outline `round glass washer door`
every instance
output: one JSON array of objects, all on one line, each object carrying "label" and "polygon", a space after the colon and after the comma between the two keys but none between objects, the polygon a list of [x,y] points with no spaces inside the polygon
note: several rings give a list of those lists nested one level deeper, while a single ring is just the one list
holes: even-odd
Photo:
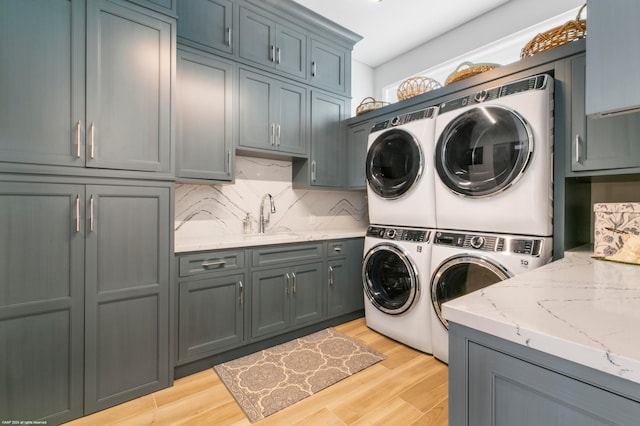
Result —
[{"label": "round glass washer door", "polygon": [[379,196],[386,199],[393,199],[401,197],[411,190],[414,185],[420,180],[424,166],[424,159],[421,147],[415,137],[406,131],[398,128],[386,131],[379,135],[369,147],[366,160],[366,177],[370,189]]},{"label": "round glass washer door", "polygon": [[397,246],[389,244],[380,244],[369,250],[363,261],[362,277],[365,295],[377,309],[388,314],[397,315],[407,312],[412,306],[419,292],[418,274],[415,266],[406,253]]},{"label": "round glass washer door", "polygon": [[522,176],[530,161],[534,146],[533,135],[529,125],[520,114],[508,108],[495,105],[483,105],[469,109],[450,122],[443,130],[437,142],[435,152],[435,167],[441,182],[458,195],[472,197],[487,197],[503,191],[513,184]]},{"label": "round glass washer door", "polygon": [[464,255],[458,255],[445,260],[434,273],[431,285],[431,297],[433,306],[437,315],[444,326],[448,329],[448,322],[442,315],[442,304],[509,278],[511,277],[510,273],[502,266],[484,257]]}]

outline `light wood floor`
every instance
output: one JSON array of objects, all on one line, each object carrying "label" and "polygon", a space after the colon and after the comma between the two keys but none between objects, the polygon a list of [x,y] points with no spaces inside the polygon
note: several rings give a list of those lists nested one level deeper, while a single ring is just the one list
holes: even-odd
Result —
[{"label": "light wood floor", "polygon": [[[337,426],[350,425],[447,425],[448,409],[448,367],[431,356],[409,348],[383,336],[367,328],[363,318],[340,325],[335,328],[386,355],[385,360],[349,377],[334,385],[252,425],[333,425]],[[67,425],[147,425],[151,424],[170,425],[186,424],[190,425],[251,425],[212,368],[202,372],[177,380],[171,387],[69,423]]]}]

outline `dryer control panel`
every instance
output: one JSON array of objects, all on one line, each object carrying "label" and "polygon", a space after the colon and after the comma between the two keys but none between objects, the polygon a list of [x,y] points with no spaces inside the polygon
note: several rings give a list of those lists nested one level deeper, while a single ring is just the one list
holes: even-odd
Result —
[{"label": "dryer control panel", "polygon": [[396,116],[390,119],[376,123],[375,123],[370,132],[372,133],[392,127],[394,127],[412,122],[418,120],[433,118],[434,114],[438,107],[429,107],[424,109]]},{"label": "dryer control panel", "polygon": [[374,226],[370,226],[367,231],[366,236],[369,237],[373,237],[387,240],[419,242],[429,242],[430,231],[425,229],[415,228],[384,227]]},{"label": "dryer control panel", "polygon": [[542,253],[543,239],[525,239],[512,237],[491,235],[473,234],[465,234],[449,232],[437,232],[434,239],[434,244],[439,245],[494,252],[499,252],[521,254],[538,257]]}]

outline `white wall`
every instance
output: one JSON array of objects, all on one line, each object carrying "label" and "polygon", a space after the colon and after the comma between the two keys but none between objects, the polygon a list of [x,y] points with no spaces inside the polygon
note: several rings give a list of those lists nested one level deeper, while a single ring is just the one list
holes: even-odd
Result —
[{"label": "white wall", "polygon": [[[572,9],[581,6],[585,0],[513,0],[439,37],[376,68],[373,72],[374,79],[372,93],[365,96],[373,96],[377,99],[382,99],[382,89],[386,86],[421,72],[429,68],[510,35]],[[362,71],[354,66],[352,80],[366,79],[357,74]],[[360,102],[354,93],[354,99],[355,107]]]},{"label": "white wall", "polygon": [[353,60],[352,63],[352,93],[351,112],[351,116],[355,116],[355,110],[362,100],[367,97],[374,97],[374,69],[366,64]]}]

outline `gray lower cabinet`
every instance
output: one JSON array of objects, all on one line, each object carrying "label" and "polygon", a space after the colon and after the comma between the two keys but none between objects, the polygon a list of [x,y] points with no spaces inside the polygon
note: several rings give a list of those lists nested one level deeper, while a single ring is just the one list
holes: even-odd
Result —
[{"label": "gray lower cabinet", "polygon": [[252,273],[252,338],[255,339],[279,333],[318,321],[322,316],[322,262],[256,271]]},{"label": "gray lower cabinet", "polygon": [[98,0],[87,2],[80,0],[54,0],[42,2],[0,1],[0,90],[2,97],[0,104],[0,161],[32,164],[166,172],[171,172],[171,113],[172,35],[175,19],[136,5],[120,1]]},{"label": "gray lower cabinet", "polygon": [[307,92],[305,87],[284,82],[265,75],[240,68],[239,77],[239,134],[238,149],[277,153],[289,156],[305,156],[307,152],[307,129],[308,115]]},{"label": "gray lower cabinet", "polygon": [[367,152],[368,138],[371,128],[371,123],[368,121],[346,127],[346,137],[345,142],[347,151],[345,168],[346,180],[346,189],[366,189],[366,176],[365,167]]},{"label": "gray lower cabinet", "polygon": [[178,11],[177,36],[180,42],[207,51],[233,54],[233,3],[229,0],[184,0],[178,2]]},{"label": "gray lower cabinet", "polygon": [[327,242],[327,280],[326,284],[327,292],[327,314],[330,318],[363,309],[364,304],[361,275],[361,269],[363,254],[363,238],[340,240]]},{"label": "gray lower cabinet", "polygon": [[582,55],[571,59],[571,116],[572,140],[570,146],[571,172],[577,172],[592,171],[606,173],[625,173],[625,169],[631,169],[640,167],[640,146],[637,142],[637,136],[640,132],[640,112],[597,118],[587,117],[585,109],[585,56]]},{"label": "gray lower cabinet", "polygon": [[233,77],[235,68],[233,64],[211,55],[178,50],[177,69],[177,146],[176,177],[183,178],[203,179],[224,182],[233,181],[233,166],[235,162],[235,150],[233,140]]},{"label": "gray lower cabinet", "polygon": [[457,408],[449,411],[449,422],[450,426],[472,425],[476,426],[503,425],[538,426],[636,425],[640,414],[640,401],[637,384],[563,360],[450,323],[449,396],[449,406]]},{"label": "gray lower cabinet", "polygon": [[179,255],[179,273],[177,298],[178,312],[177,318],[178,346],[177,364],[183,364],[231,349],[245,343],[245,317],[248,312],[245,308],[247,285],[247,271],[245,265],[245,250],[230,250]]},{"label": "gray lower cabinet", "polygon": [[168,292],[170,249],[170,189],[157,187],[70,184],[2,181],[0,185],[0,218],[4,231],[0,246],[0,337],[3,349],[0,353],[0,401],[0,411],[5,419],[42,419],[56,423],[75,418],[167,386],[169,382],[168,343]]}]

